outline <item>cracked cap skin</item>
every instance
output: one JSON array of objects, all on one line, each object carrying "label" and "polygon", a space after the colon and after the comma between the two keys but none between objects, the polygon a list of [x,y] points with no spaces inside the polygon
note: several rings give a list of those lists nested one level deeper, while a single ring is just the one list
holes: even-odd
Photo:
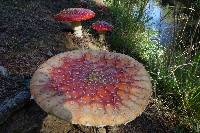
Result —
[{"label": "cracked cap skin", "polygon": [[125,124],[133,120],[143,112],[149,101],[152,91],[152,87],[149,75],[142,64],[127,55],[105,51],[85,50],[76,50],[59,54],[51,58],[41,65],[33,75],[30,86],[31,94],[42,109],[49,113],[53,114],[60,118],[70,122],[73,124],[77,124],[100,127],[105,126],[111,126]]}]

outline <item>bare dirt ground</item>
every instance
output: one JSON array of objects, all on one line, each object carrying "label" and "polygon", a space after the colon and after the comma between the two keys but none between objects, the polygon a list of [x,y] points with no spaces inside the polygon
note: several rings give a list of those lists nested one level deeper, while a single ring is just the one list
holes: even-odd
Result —
[{"label": "bare dirt ground", "polygon": [[[22,109],[18,111],[3,124],[0,131],[2,133],[40,133],[38,132],[45,133],[93,133],[98,129],[96,128],[82,126],[74,125],[59,119],[54,116],[46,114],[40,107],[38,107],[34,101],[33,101],[28,104]],[[166,126],[166,125],[163,119],[162,121],[162,116],[158,116],[158,115],[155,111],[155,110],[154,106],[151,106],[139,117],[134,120],[126,125],[122,125],[118,127],[107,127],[107,132],[112,133],[164,133],[173,132],[170,128]]]},{"label": "bare dirt ground", "polygon": [[[30,79],[31,76],[40,64],[49,58],[61,52],[84,47],[89,43],[96,44],[96,35],[93,31],[89,30],[89,25],[95,20],[104,18],[110,20],[109,13],[94,5],[90,5],[87,3],[81,2],[78,0],[63,0],[55,1],[51,0],[47,1],[37,0],[17,0],[19,1],[11,0],[0,0],[0,65],[8,69],[10,76],[9,77],[0,77],[0,102],[9,97],[14,95],[17,92],[21,91],[26,84],[24,82]],[[72,133],[93,132],[97,129],[73,125],[48,114],[46,114],[32,99],[28,104],[8,118],[6,122],[0,125],[0,133],[40,133],[38,132],[47,133],[65,133],[70,132]],[[126,133],[131,133],[135,132],[139,133],[156,132],[163,133],[172,131],[170,127],[165,122],[162,115],[158,112],[154,104],[151,104],[143,114],[135,120],[125,125],[113,128],[107,127],[107,132]],[[67,25],[56,22],[52,19],[52,16],[61,10],[70,7],[85,7],[97,11],[97,17],[84,23],[84,39],[75,39],[71,33],[66,35],[63,31],[70,29]]]}]

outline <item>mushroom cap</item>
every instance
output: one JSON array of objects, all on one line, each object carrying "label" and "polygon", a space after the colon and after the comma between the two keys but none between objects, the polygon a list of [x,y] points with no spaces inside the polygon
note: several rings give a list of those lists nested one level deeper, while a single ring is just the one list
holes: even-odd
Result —
[{"label": "mushroom cap", "polygon": [[42,109],[74,124],[80,124],[88,126],[95,126],[100,127],[109,125],[110,126],[125,124],[133,120],[143,112],[149,101],[152,92],[152,88],[149,75],[141,63],[130,57],[122,54],[104,51],[86,50],[75,50],[73,51],[59,54],[49,59],[37,69],[31,80],[30,88],[31,94]]},{"label": "mushroom cap", "polygon": [[61,12],[54,16],[54,19],[58,21],[69,22],[79,22],[81,21],[90,19],[94,17],[95,15],[95,13],[89,9],[79,8],[67,8],[69,9],[65,9],[61,11]]},{"label": "mushroom cap", "polygon": [[98,21],[94,23],[93,22],[92,27],[93,29],[99,32],[106,31],[111,31],[113,27],[112,25],[105,21]]}]

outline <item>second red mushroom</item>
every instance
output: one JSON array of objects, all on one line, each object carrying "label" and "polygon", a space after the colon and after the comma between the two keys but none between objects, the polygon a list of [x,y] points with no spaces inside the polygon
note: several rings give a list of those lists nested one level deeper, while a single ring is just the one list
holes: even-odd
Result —
[{"label": "second red mushroom", "polygon": [[105,21],[98,21],[92,24],[92,29],[96,30],[99,34],[99,41],[102,42],[105,40],[105,34],[107,31],[111,31],[113,28],[113,26],[107,22]]}]

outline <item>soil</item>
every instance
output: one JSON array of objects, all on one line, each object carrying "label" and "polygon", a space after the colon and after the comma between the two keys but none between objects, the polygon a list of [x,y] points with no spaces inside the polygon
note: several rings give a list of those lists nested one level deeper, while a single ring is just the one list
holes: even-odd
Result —
[{"label": "soil", "polygon": [[[29,0],[31,1],[23,0],[1,0],[0,3],[0,53],[0,65],[8,69],[9,73],[9,77],[0,76],[0,102],[11,97],[24,88],[24,86],[28,86],[28,83],[32,75],[39,65],[52,56],[65,51],[76,49],[92,47],[93,48],[98,48],[103,46],[98,41],[98,34],[91,30],[90,27],[91,23],[98,19],[111,20],[110,13],[104,8],[91,2],[86,2],[83,0],[61,0],[57,1]],[[97,130],[96,128],[73,125],[57,118],[44,112],[32,99],[30,102],[7,119],[7,121],[0,125],[0,133],[36,133],[40,132],[45,133],[62,133],[67,132],[71,133],[94,132]],[[139,133],[154,132],[169,132],[172,130],[167,125],[163,119],[163,115],[160,114],[152,103],[143,114],[135,120],[125,125],[117,127],[106,127],[107,132],[126,133],[130,133],[135,132]],[[83,23],[83,39],[76,39],[71,32],[69,25],[57,22],[52,19],[52,16],[61,10],[70,7],[85,7],[93,10],[96,12],[97,16],[93,19]]]},{"label": "soil", "polygon": [[[92,127],[88,127],[76,125],[73,125],[68,122],[65,121],[57,118],[56,117],[46,113],[33,101],[31,101],[31,102],[11,116],[5,123],[0,126],[0,133],[40,133],[38,132],[45,133],[93,133],[97,130],[99,130],[99,129]],[[155,132],[159,133],[163,133],[172,132],[172,130],[168,127],[167,126],[161,116],[156,112],[155,113],[156,108],[152,105],[148,107],[148,108],[142,115],[126,125],[122,125],[117,127],[106,127],[107,132],[112,133],[155,133]]]}]

